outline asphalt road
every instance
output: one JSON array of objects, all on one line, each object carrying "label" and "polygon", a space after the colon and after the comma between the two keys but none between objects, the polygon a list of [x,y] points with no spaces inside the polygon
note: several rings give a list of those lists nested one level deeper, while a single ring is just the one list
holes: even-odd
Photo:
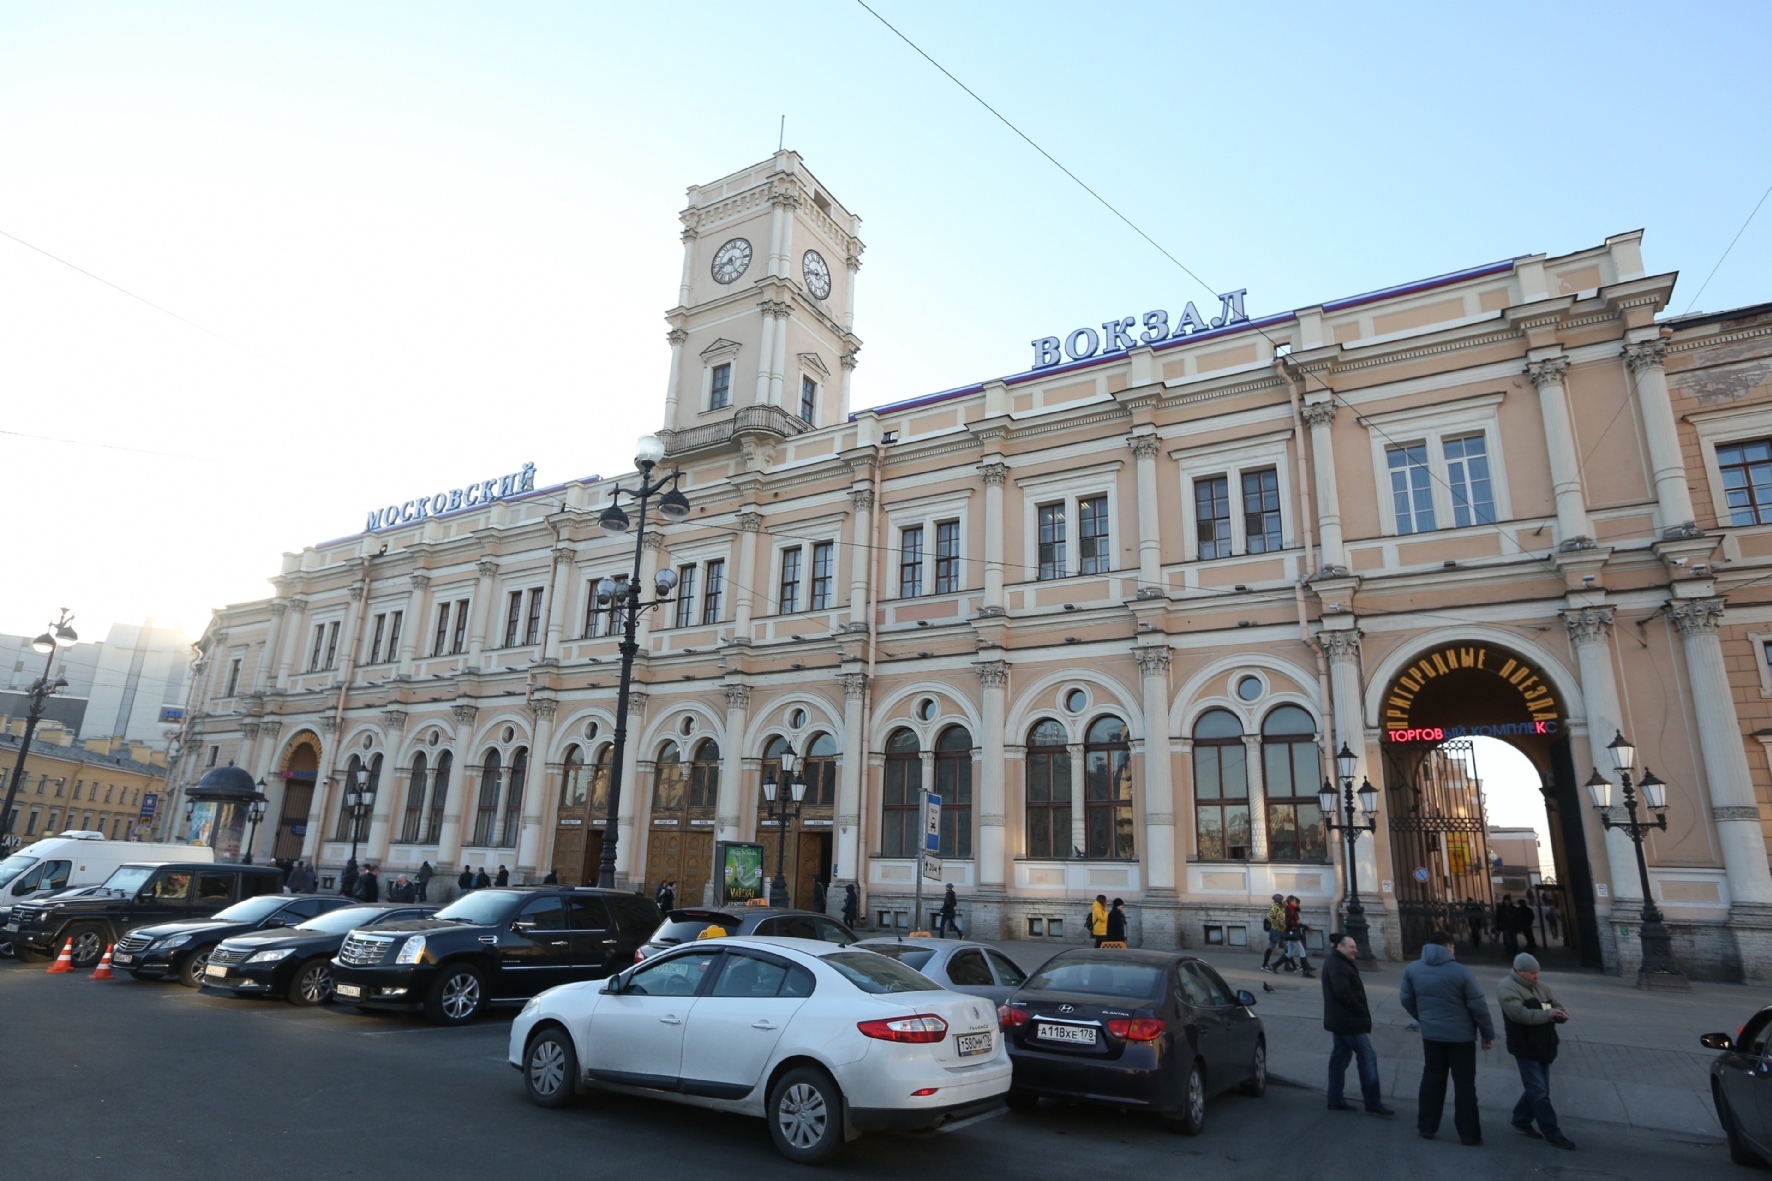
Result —
[{"label": "asphalt road", "polygon": [[[784,1168],[759,1121],[649,1101],[596,1096],[565,1112],[533,1107],[503,1057],[509,1021],[498,1017],[462,1029],[439,1029],[402,1016],[369,1016],[341,1006],[301,1011],[281,1003],[196,993],[177,985],[48,975],[38,966],[0,960],[0,1134],[6,1159],[66,1178],[126,1176],[135,1181],[188,1181],[195,1176],[246,1176],[271,1181],[358,1177],[487,1181],[554,1177],[778,1175]],[[1328,1181],[1486,1176],[1594,1181],[1732,1176],[1736,1172],[1720,1146],[1614,1126],[1569,1124],[1581,1151],[1561,1153],[1509,1130],[1505,1112],[1486,1112],[1487,1147],[1460,1147],[1447,1123],[1438,1142],[1419,1140],[1408,1109],[1392,1120],[1325,1111],[1321,1092],[1275,1086],[1263,1100],[1228,1095],[1209,1104],[1207,1131],[1196,1139],[1169,1134],[1144,1116],[1046,1104],[1034,1115],[1007,1114],[946,1135],[864,1137],[823,1173],[830,1176],[974,1181],[983,1176],[1096,1179],[1105,1167],[1133,1175]]]}]

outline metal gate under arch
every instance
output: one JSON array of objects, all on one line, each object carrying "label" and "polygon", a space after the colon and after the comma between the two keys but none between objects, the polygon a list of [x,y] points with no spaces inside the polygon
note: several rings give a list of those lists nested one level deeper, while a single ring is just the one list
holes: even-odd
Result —
[{"label": "metal gate under arch", "polygon": [[1461,738],[1430,748],[1385,752],[1386,808],[1403,953],[1414,957],[1433,930],[1460,931],[1475,917],[1492,912],[1492,888],[1485,812],[1473,743]]}]

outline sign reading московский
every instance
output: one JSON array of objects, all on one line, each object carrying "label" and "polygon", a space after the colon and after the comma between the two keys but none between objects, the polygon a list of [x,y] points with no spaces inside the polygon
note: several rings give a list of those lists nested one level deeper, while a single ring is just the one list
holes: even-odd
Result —
[{"label": "sign reading \u043c\u043e\u0441\u043a\u043e\u0432\u0441\u043a\u0438\u0439", "polygon": [[533,491],[535,466],[532,462],[525,464],[518,472],[488,479],[459,488],[369,511],[366,531],[375,531],[507,498],[522,493]]},{"label": "sign reading \u043c\u043e\u0441\u043a\u043e\u0432\u0441\u043a\u0438\u0439", "polygon": [[1033,371],[1055,366],[1068,358],[1073,361],[1129,350],[1140,345],[1149,345],[1249,321],[1244,306],[1245,288],[1218,295],[1222,305],[1220,313],[1207,322],[1190,300],[1172,329],[1168,311],[1151,310],[1141,317],[1131,316],[1102,323],[1101,333],[1090,327],[1075,328],[1061,343],[1059,337],[1042,337],[1030,342],[1034,350]]}]

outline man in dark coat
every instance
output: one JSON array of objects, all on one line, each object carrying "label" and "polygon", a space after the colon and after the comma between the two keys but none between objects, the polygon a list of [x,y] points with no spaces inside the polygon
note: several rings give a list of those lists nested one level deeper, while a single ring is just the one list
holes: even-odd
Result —
[{"label": "man in dark coat", "polygon": [[474,889],[483,889],[491,887],[492,882],[486,871],[485,867],[483,866],[478,869],[473,878],[472,884]]},{"label": "man in dark coat", "polygon": [[551,868],[548,873],[543,877],[542,885],[555,885],[559,883],[559,879],[557,870]]},{"label": "man in dark coat", "polygon": [[397,879],[396,883],[389,890],[389,901],[401,903],[410,903],[418,900],[416,887],[406,875],[402,874]]},{"label": "man in dark coat", "polygon": [[1117,942],[1123,944],[1127,943],[1127,923],[1123,899],[1116,898],[1112,901],[1108,914],[1106,936],[1104,942]]},{"label": "man in dark coat", "polygon": [[317,892],[318,879],[315,868],[312,863],[301,863],[300,868],[302,879],[301,887],[297,892],[311,895]]},{"label": "man in dark coat", "polygon": [[509,885],[510,875],[507,867],[501,864],[498,869],[494,884],[499,887],[504,887]]},{"label": "man in dark coat", "polygon": [[1455,1092],[1455,1124],[1463,1145],[1479,1145],[1483,1142],[1475,1081],[1477,1040],[1480,1036],[1483,1051],[1493,1048],[1495,1032],[1487,1003],[1472,971],[1455,960],[1453,936],[1444,932],[1434,932],[1422,949],[1420,959],[1406,967],[1398,996],[1404,1008],[1418,1023],[1423,1041],[1424,1065],[1418,1099],[1418,1130],[1424,1139],[1436,1136],[1443,1113],[1448,1072]]},{"label": "man in dark coat", "polygon": [[360,875],[358,866],[354,858],[348,860],[341,874],[339,882],[339,893],[343,896],[349,898],[355,897],[355,892]]},{"label": "man in dark coat", "polygon": [[946,886],[938,916],[935,933],[937,937],[945,937],[950,929],[956,937],[965,937],[957,924],[957,898],[953,884],[949,882]]},{"label": "man in dark coat", "polygon": [[667,878],[661,880],[655,895],[655,902],[661,912],[668,913],[675,907],[675,893],[672,880]]},{"label": "man in dark coat", "polygon": [[416,901],[422,902],[427,901],[428,883],[434,875],[434,869],[426,859],[421,865],[416,875]]},{"label": "man in dark coat", "polygon": [[380,901],[379,879],[374,865],[368,865],[358,878],[352,897],[361,902],[376,902]]},{"label": "man in dark coat", "polygon": [[1338,932],[1331,935],[1331,948],[1322,965],[1321,978],[1324,1006],[1324,1028],[1332,1034],[1333,1042],[1328,1071],[1328,1109],[1339,1111],[1356,1110],[1344,1098],[1345,1076],[1350,1059],[1355,1060],[1366,1112],[1389,1117],[1395,1111],[1384,1104],[1376,1053],[1370,1038],[1372,1022],[1364,985],[1356,963],[1357,943],[1352,936]]},{"label": "man in dark coat", "polygon": [[458,888],[461,893],[471,892],[475,885],[475,878],[471,869],[465,865],[457,880]]},{"label": "man in dark coat", "polygon": [[822,876],[815,876],[813,887],[813,909],[819,913],[826,913],[828,897],[826,884]]},{"label": "man in dark coat", "polygon": [[859,916],[859,894],[855,883],[846,883],[844,893],[844,900],[842,909],[844,922],[852,928],[857,925]]}]

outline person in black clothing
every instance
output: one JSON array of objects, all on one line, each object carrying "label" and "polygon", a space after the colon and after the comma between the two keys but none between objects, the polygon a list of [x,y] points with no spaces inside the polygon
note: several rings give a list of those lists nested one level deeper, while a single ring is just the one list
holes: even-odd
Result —
[{"label": "person in black clothing", "polygon": [[494,884],[499,887],[505,887],[509,885],[510,877],[507,867],[501,864],[498,869]]},{"label": "person in black clothing", "polygon": [[459,890],[463,893],[470,891],[475,887],[475,877],[470,868],[465,865],[457,880]]},{"label": "person in black clothing", "polygon": [[1502,941],[1505,954],[1511,959],[1519,952],[1517,929],[1511,895],[1505,895],[1495,908],[1494,929]]},{"label": "person in black clothing", "polygon": [[490,888],[492,884],[492,879],[487,875],[484,865],[477,870],[474,876],[472,885],[476,889]]},{"label": "person in black clothing", "polygon": [[427,894],[429,881],[434,875],[434,869],[427,860],[422,862],[416,876],[416,901],[422,902],[428,901]]},{"label": "person in black clothing", "polygon": [[844,922],[852,928],[857,925],[859,914],[859,895],[855,883],[846,883],[844,893],[844,900],[842,909]]},{"label": "person in black clothing", "polygon": [[963,938],[964,936],[957,923],[957,897],[953,886],[950,882],[946,887],[938,915],[935,936],[945,938],[947,932],[950,928],[956,937]]},{"label": "person in black clothing", "polygon": [[1536,916],[1526,898],[1522,897],[1514,906],[1515,929],[1525,939],[1525,951],[1532,954],[1538,950],[1534,929],[1536,922]]},{"label": "person in black clothing", "polygon": [[557,870],[551,869],[544,878],[542,884],[547,885],[556,885],[559,881]]},{"label": "person in black clothing", "polygon": [[409,903],[417,901],[417,888],[407,876],[402,874],[397,879],[395,884],[389,890],[389,901],[400,903]]},{"label": "person in black clothing", "polygon": [[1356,1109],[1344,1099],[1345,1075],[1350,1059],[1355,1060],[1366,1112],[1389,1117],[1395,1110],[1384,1104],[1376,1053],[1370,1039],[1372,1021],[1363,983],[1356,962],[1357,944],[1353,937],[1339,931],[1331,935],[1331,947],[1321,969],[1325,1029],[1333,1035],[1328,1074],[1328,1109],[1348,1112]]},{"label": "person in black clothing", "polygon": [[1468,898],[1463,909],[1468,926],[1473,950],[1481,948],[1482,934],[1484,922],[1485,908],[1473,898]]},{"label": "person in black clothing", "polygon": [[1127,926],[1123,900],[1116,897],[1109,908],[1105,941],[1125,943],[1127,939]]},{"label": "person in black clothing", "polygon": [[827,889],[823,877],[819,874],[815,879],[813,885],[813,909],[819,913],[825,913],[827,908]]},{"label": "person in black clothing", "polygon": [[339,892],[343,897],[354,898],[360,874],[357,863],[354,858],[348,860],[341,874],[339,882]]},{"label": "person in black clothing", "polygon": [[661,912],[667,913],[674,908],[675,896],[672,879],[661,879],[660,883],[655,895],[655,901]]},{"label": "person in black clothing", "polygon": [[371,865],[366,867],[359,877],[354,891],[351,896],[358,901],[371,903],[380,901],[379,879],[375,867]]}]

